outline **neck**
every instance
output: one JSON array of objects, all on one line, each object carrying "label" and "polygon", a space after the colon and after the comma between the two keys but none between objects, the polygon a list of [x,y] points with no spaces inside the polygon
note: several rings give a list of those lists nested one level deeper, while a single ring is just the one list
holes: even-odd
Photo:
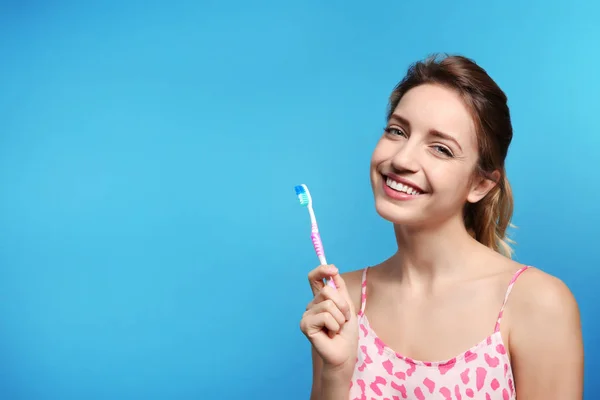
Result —
[{"label": "neck", "polygon": [[467,231],[461,219],[452,219],[434,227],[422,228],[413,228],[400,225],[394,226],[398,248],[397,252],[387,263],[390,276],[412,285],[429,285],[438,280],[457,278],[459,273],[464,271],[468,261],[481,246]]}]

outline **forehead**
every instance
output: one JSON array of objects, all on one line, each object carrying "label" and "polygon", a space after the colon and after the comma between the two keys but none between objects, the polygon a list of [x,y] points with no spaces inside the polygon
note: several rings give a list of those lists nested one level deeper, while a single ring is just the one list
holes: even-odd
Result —
[{"label": "forehead", "polygon": [[438,85],[427,84],[418,86],[408,91],[401,99],[393,113],[401,116],[411,124],[411,131],[425,133],[431,130],[435,130],[452,135],[462,146],[476,149],[476,133],[474,121],[469,110],[457,92],[451,89]]}]

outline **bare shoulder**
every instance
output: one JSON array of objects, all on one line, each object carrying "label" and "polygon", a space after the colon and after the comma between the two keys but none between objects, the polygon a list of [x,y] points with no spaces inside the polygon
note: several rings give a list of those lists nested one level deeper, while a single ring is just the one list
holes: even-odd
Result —
[{"label": "bare shoulder", "polygon": [[502,316],[501,329],[503,341],[507,345],[518,398],[551,400],[582,399],[584,353],[579,310],[574,295],[563,281],[535,267],[528,267],[506,257],[488,253],[485,265],[491,276],[499,278],[493,281],[504,289],[502,293],[506,294],[506,286],[509,281],[513,282]]},{"label": "bare shoulder", "polygon": [[356,311],[357,313],[360,309],[361,303],[361,292],[362,278],[364,269],[359,269],[361,270],[357,270],[341,274],[342,278],[343,278]]},{"label": "bare shoulder", "polygon": [[574,296],[566,285],[559,279],[536,268],[528,268],[519,278],[514,286],[506,307],[509,333],[508,341],[510,355],[519,397],[527,398],[562,399],[582,399],[584,354],[579,309]]},{"label": "bare shoulder", "polygon": [[[534,267],[530,267],[523,272],[514,286],[507,304],[507,308],[516,320],[518,319],[527,324],[539,322],[542,319],[553,319],[555,324],[558,320],[564,321],[579,321],[579,312],[576,300],[572,293],[565,283],[559,279]],[[531,317],[536,315],[536,319]]]},{"label": "bare shoulder", "polygon": [[509,326],[509,339],[511,350],[515,357],[517,364],[527,364],[523,360],[542,360],[546,357],[561,357],[565,359],[582,357],[582,338],[579,308],[574,296],[566,284],[559,279],[534,267],[529,267],[519,278],[513,288],[506,306],[506,316]]}]

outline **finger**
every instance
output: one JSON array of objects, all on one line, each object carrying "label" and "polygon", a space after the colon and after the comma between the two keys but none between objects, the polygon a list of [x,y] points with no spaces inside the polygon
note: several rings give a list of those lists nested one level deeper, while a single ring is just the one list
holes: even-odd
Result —
[{"label": "finger", "polygon": [[311,326],[315,329],[321,330],[324,328],[326,328],[331,337],[335,336],[339,331],[341,327],[340,326],[335,319],[331,314],[327,312],[323,312],[315,315]]},{"label": "finger", "polygon": [[309,283],[314,296],[325,286],[323,280],[333,275],[339,273],[336,267],[332,265],[321,265],[309,272],[308,277]]},{"label": "finger", "polygon": [[342,313],[345,317],[346,320],[349,320],[351,316],[351,309],[349,303],[339,291],[328,286],[324,286],[310,303],[307,307],[307,309],[312,307],[314,305],[328,300],[332,301],[335,305]]},{"label": "finger", "polygon": [[327,300],[314,304],[307,310],[305,315],[312,314],[318,314],[324,312],[328,312],[333,316],[340,326],[344,324],[348,320],[345,315],[331,299],[327,299]]},{"label": "finger", "polygon": [[340,274],[333,274],[332,278],[337,288],[337,292],[343,299],[347,305],[349,309],[351,315],[355,313],[354,305],[351,298],[344,280]]},{"label": "finger", "polygon": [[332,315],[324,311],[323,313],[308,315],[302,318],[300,325],[302,332],[308,337],[313,337],[319,334],[324,334],[326,329],[331,338],[340,331],[340,326]]}]

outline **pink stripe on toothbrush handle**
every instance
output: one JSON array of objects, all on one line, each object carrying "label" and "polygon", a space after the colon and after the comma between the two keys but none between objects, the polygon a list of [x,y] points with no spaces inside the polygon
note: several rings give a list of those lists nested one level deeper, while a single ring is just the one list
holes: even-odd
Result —
[{"label": "pink stripe on toothbrush handle", "polygon": [[311,233],[311,237],[313,244],[314,248],[318,257],[320,258],[325,256],[322,241],[318,232],[313,232]]},{"label": "pink stripe on toothbrush handle", "polygon": [[[311,232],[311,237],[316,253],[320,260],[322,264],[326,264],[326,262],[323,245],[321,240],[320,235],[317,230],[317,232]],[[327,280],[327,285],[337,290],[337,288],[332,277]],[[312,226],[315,228],[315,225]]]}]

